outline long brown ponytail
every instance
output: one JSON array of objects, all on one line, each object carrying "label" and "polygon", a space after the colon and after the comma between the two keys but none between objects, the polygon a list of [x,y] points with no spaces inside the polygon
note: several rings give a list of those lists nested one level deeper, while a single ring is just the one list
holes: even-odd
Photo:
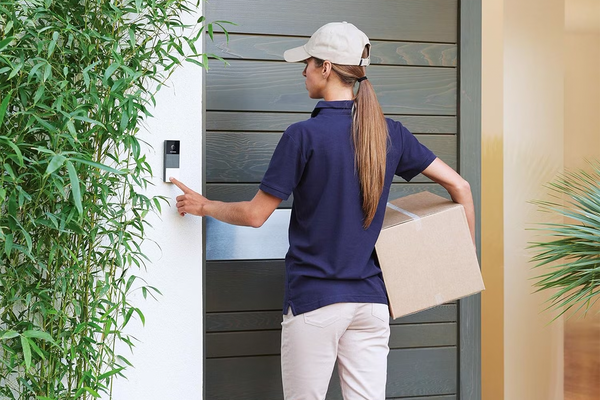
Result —
[{"label": "long brown ponytail", "polygon": [[[359,178],[362,198],[362,208],[364,217],[363,224],[364,230],[369,227],[375,215],[383,191],[385,178],[387,149],[389,139],[386,121],[373,87],[367,78],[360,82],[354,101],[352,128],[352,135],[355,153],[355,168]],[[365,76],[365,67],[332,64],[332,70],[341,78],[342,82],[348,85],[354,85],[358,79]],[[368,44],[362,57],[368,57]],[[317,65],[322,64],[323,60],[315,59]]]}]

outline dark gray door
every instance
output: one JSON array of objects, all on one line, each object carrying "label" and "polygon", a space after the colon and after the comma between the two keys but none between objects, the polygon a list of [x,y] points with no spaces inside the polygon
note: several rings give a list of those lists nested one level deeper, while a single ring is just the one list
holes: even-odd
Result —
[{"label": "dark gray door", "polygon": [[[344,20],[355,24],[369,35],[372,43],[372,65],[367,70],[386,115],[400,120],[425,144],[447,163],[470,179],[477,198],[479,169],[478,154],[478,74],[466,78],[464,67],[477,72],[477,49],[466,67],[461,46],[478,46],[479,3],[453,0],[328,0],[283,1],[279,0],[216,0],[205,4],[207,19],[233,21],[228,44],[223,34],[215,33],[215,43],[207,42],[207,50],[228,60],[229,67],[213,62],[205,81],[205,130],[206,192],[208,197],[225,201],[248,200],[254,195],[282,131],[291,123],[308,118],[316,102],[308,98],[301,73],[304,65],[284,63],[282,56],[283,50],[302,44],[319,27],[328,22]],[[208,219],[206,224],[205,305],[205,398],[209,400],[282,399],[279,365],[280,329],[284,271],[283,256],[286,250],[290,200],[282,204],[265,226],[257,230],[229,226]],[[451,303],[392,322],[387,393],[389,399],[479,399],[478,302],[475,298]],[[447,196],[443,189],[420,176],[408,184],[397,178],[392,190],[393,198],[424,190]],[[342,399],[337,378],[334,374],[327,399]],[[471,95],[461,90],[468,87],[467,79],[474,81]],[[468,31],[471,36],[467,45],[461,39]],[[462,105],[464,96],[468,96],[469,104]]]}]

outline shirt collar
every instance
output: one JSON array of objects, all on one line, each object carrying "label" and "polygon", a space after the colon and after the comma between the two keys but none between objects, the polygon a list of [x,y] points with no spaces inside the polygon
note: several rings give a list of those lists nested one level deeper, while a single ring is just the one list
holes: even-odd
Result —
[{"label": "shirt collar", "polygon": [[318,102],[311,114],[311,117],[315,117],[323,110],[328,110],[341,112],[341,113],[350,115],[351,114],[354,101],[352,100],[325,101],[323,100]]}]

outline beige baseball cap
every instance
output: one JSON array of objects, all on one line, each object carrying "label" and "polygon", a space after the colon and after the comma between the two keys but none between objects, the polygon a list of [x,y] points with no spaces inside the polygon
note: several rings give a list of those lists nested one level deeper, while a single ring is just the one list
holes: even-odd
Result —
[{"label": "beige baseball cap", "polygon": [[317,30],[305,45],[285,51],[284,54],[284,59],[289,62],[297,62],[305,60],[311,57],[327,60],[335,64],[346,65],[368,66],[370,63],[370,53],[367,58],[362,58],[363,51],[366,45],[370,45],[368,37],[361,31],[352,24],[344,21],[328,23]]}]

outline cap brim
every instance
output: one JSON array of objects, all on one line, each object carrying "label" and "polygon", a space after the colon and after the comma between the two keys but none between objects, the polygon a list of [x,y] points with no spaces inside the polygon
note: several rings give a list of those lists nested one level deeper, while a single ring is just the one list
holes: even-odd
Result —
[{"label": "cap brim", "polygon": [[308,53],[307,53],[303,46],[301,46],[296,48],[290,49],[284,52],[283,56],[284,56],[285,61],[290,62],[299,62],[307,59],[311,57],[312,56]]}]

